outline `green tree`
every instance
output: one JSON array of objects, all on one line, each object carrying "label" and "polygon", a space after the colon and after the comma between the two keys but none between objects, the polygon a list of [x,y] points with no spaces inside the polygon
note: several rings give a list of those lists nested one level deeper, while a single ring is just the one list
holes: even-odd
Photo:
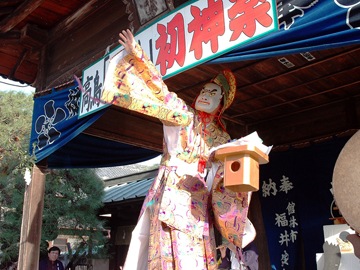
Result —
[{"label": "green tree", "polygon": [[[46,177],[42,233],[41,254],[46,256],[47,242],[55,239],[59,234],[76,236],[79,240],[76,246],[71,247],[73,251],[70,255],[73,262],[84,256],[89,259],[106,256],[106,240],[103,234],[103,225],[96,215],[104,195],[104,189],[103,182],[97,177],[92,169],[66,169],[62,170],[50,170]],[[33,100],[31,96],[22,93],[8,92],[0,92],[0,205],[1,209],[0,224],[0,242],[2,254],[1,266],[5,267],[17,260],[19,245],[23,206],[24,194],[26,186],[24,179],[25,168],[31,169],[36,159],[28,154],[31,129]]]},{"label": "green tree", "polygon": [[23,177],[26,168],[31,168],[34,163],[34,158],[29,155],[28,151],[30,139],[31,124],[33,105],[33,101],[32,97],[23,93],[7,92],[0,92],[0,187],[0,201],[1,213],[0,220],[1,224],[0,229],[0,242],[3,255],[1,259],[2,263],[6,265],[17,259],[18,247],[21,225],[22,204],[24,197],[24,193],[25,183]]},{"label": "green tree", "polygon": [[12,92],[14,91],[6,92],[0,91],[0,131],[1,129],[0,138],[0,162],[2,171],[2,174],[10,174],[10,172],[16,173],[20,170],[29,167],[31,168],[34,163],[34,158],[30,156],[28,152],[30,139],[33,104],[33,97],[20,92]]},{"label": "green tree", "polygon": [[106,232],[101,221],[96,216],[98,210],[102,205],[102,201],[104,194],[104,187],[103,183],[96,175],[93,169],[73,169],[71,170],[65,169],[63,170],[51,170],[47,176],[45,187],[44,210],[44,216],[42,230],[42,239],[55,239],[57,235],[75,236],[78,240],[75,246],[71,246],[71,251],[69,255],[70,266],[75,267],[77,261],[82,258],[89,260],[96,258],[105,258],[107,255],[107,240],[105,236]]}]

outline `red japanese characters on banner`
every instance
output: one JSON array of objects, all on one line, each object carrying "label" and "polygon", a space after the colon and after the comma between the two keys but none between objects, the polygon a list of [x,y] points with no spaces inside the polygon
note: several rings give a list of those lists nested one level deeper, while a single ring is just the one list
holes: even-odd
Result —
[{"label": "red japanese characters on banner", "polygon": [[225,32],[225,22],[224,17],[223,2],[220,0],[216,1],[212,0],[208,0],[208,7],[201,10],[195,6],[191,6],[191,13],[194,18],[188,25],[188,31],[194,33],[190,48],[190,51],[194,51],[196,60],[202,59],[202,43],[206,43],[211,42],[211,49],[214,54],[218,51],[218,37],[223,35]]},{"label": "red japanese characters on banner", "polygon": [[[154,30],[151,26],[135,36],[139,41],[146,52],[149,51],[154,52],[151,57],[162,76],[166,77],[174,75],[195,65],[200,64],[252,40],[261,36],[272,32],[278,30],[276,5],[274,0],[199,0],[172,12],[164,18],[155,23],[156,31],[156,35],[153,34]],[[151,45],[153,40],[155,40],[155,48],[143,46],[149,41]]]},{"label": "red japanese characters on banner", "polygon": [[[191,1],[167,14],[146,28],[135,34],[135,38],[150,58],[164,79],[168,78],[221,55],[253,40],[279,30],[275,0],[200,0]],[[120,46],[83,71],[83,78],[99,78],[99,83],[103,82],[110,59],[124,48]],[[93,112],[89,110],[84,115],[78,114],[82,117]],[[90,87],[96,88],[92,80]],[[99,109],[104,105],[99,105]]]},{"label": "red japanese characters on banner", "polygon": [[249,37],[253,37],[255,33],[256,27],[256,21],[260,23],[263,27],[269,27],[273,23],[273,19],[267,14],[271,7],[269,2],[265,0],[231,0],[229,1],[235,4],[228,10],[229,18],[231,19],[230,24],[230,28],[233,32],[230,40],[232,41],[237,39],[240,35],[242,33]]},{"label": "red japanese characters on banner", "polygon": [[[156,47],[159,51],[158,57],[155,65],[160,65],[160,71],[162,75],[166,74],[166,70],[172,67],[175,59],[179,65],[182,66],[184,65],[186,50],[185,36],[184,19],[181,13],[178,13],[167,25],[166,29],[165,25],[159,24],[157,26],[157,30],[160,36],[156,41]],[[168,34],[170,37],[170,43],[167,42],[168,38]]]}]

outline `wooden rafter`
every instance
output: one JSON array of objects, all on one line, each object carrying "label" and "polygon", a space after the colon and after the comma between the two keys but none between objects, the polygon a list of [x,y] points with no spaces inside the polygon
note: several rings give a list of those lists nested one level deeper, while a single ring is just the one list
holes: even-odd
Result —
[{"label": "wooden rafter", "polygon": [[[308,95],[303,97],[290,100],[277,104],[271,106],[265,107],[252,111],[239,114],[232,116],[234,117],[238,117],[254,113],[265,111],[271,109],[272,109],[294,102],[310,98],[327,93],[334,91],[339,90],[346,87],[355,86],[360,84],[360,80],[357,80],[357,81],[347,84],[336,87],[323,91],[314,94]],[[317,108],[330,103],[328,102],[324,103],[318,104],[315,106],[310,106],[306,109],[312,109]],[[291,113],[296,113],[304,110],[300,110],[298,111],[294,111]],[[335,99],[338,100],[340,99]],[[282,116],[284,115],[283,113]],[[270,119],[265,119],[268,120]]]},{"label": "wooden rafter", "polygon": [[[309,68],[326,62],[330,60],[335,59],[339,57],[347,55],[351,53],[359,51],[360,49],[358,46],[357,48],[345,51],[338,54],[336,54],[313,63],[303,66],[299,68],[295,69],[279,74],[275,76],[272,76],[262,80],[257,81],[257,82],[242,86],[240,90],[247,92],[245,88],[252,87],[263,84],[266,82],[269,82],[274,80],[277,78],[284,76],[288,76],[292,74],[296,74],[298,72]],[[256,97],[251,98],[243,101],[235,101],[233,105],[241,105],[247,102],[248,102],[275,95],[281,92],[287,91],[291,89],[292,88],[286,88],[275,92],[273,92]],[[314,81],[324,79],[325,77],[322,77],[317,79],[313,81],[306,82],[305,84],[308,84],[314,82]],[[331,74],[326,77],[330,77],[331,77],[336,74]],[[234,73],[238,70],[233,70]],[[244,67],[240,68],[238,69],[240,70]],[[298,84],[297,87],[299,86]]]},{"label": "wooden rafter", "polygon": [[46,0],[26,0],[10,15],[2,21],[0,23],[0,31],[1,33],[5,33],[11,30],[18,24],[23,20],[37,8]]},{"label": "wooden rafter", "polygon": [[[287,113],[286,115],[283,114],[274,116],[269,118],[262,119],[258,121],[250,123],[252,124],[250,125],[256,125],[271,121],[281,118],[285,116],[289,116],[298,114],[311,111],[317,109],[327,106],[332,105],[337,103],[346,101],[350,97],[345,97],[347,98],[339,99],[331,100],[331,101],[320,104],[313,106],[309,106],[309,107]],[[360,96],[360,93],[359,95],[355,95],[350,98],[356,98]]]},{"label": "wooden rafter", "polygon": [[9,14],[15,11],[15,8],[13,7],[4,7],[0,8],[0,15],[4,15]]},{"label": "wooden rafter", "polygon": [[33,25],[29,24],[26,25],[26,26],[21,29],[21,42],[29,46],[34,47],[38,49],[40,49],[46,44],[48,36],[48,32]]},{"label": "wooden rafter", "polygon": [[17,30],[13,30],[6,33],[0,33],[0,35],[1,43],[4,44],[8,42],[20,40],[21,32]]},{"label": "wooden rafter", "polygon": [[22,0],[0,0],[0,4],[9,4],[24,1]]},{"label": "wooden rafter", "polygon": [[104,4],[104,0],[90,0],[84,5],[75,12],[60,23],[49,33],[49,37],[50,41],[53,39],[58,37],[69,30],[82,20],[88,16],[102,5]]},{"label": "wooden rafter", "polygon": [[[342,70],[338,72],[335,72],[331,74],[303,83],[298,84],[295,86],[278,90],[279,91],[274,91],[270,93],[260,96],[242,101],[237,103],[237,105],[241,105],[249,102],[252,101],[263,99],[265,99],[271,96],[273,96],[287,91],[291,91],[297,88],[301,87],[305,87],[308,85],[323,81],[331,78],[337,75],[344,75],[351,71],[356,72],[358,72],[357,68],[351,67],[350,68]],[[315,94],[315,95],[325,93],[323,92]],[[235,117],[239,115],[235,115],[234,117]]]},{"label": "wooden rafter", "polygon": [[24,49],[17,61],[10,73],[8,77],[9,79],[13,80],[14,78],[14,76],[16,72],[20,66],[21,64],[24,60],[28,52],[28,50],[26,49]]}]

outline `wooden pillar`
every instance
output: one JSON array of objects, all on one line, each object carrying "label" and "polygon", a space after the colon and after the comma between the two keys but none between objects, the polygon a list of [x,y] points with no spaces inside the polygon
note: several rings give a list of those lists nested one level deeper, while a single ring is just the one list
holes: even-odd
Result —
[{"label": "wooden pillar", "polygon": [[32,173],[32,179],[30,183],[25,189],[23,211],[20,240],[18,269],[25,270],[34,270],[39,268],[39,258],[40,252],[41,232],[44,201],[45,181],[46,175],[45,175],[47,167],[47,161],[46,159],[34,165]]}]

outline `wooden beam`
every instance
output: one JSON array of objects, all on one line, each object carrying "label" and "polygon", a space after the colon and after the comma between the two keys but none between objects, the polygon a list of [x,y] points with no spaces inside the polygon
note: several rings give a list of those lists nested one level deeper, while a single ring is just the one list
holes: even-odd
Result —
[{"label": "wooden beam", "polygon": [[[306,99],[327,93],[337,90],[347,87],[353,86],[356,87],[356,85],[360,83],[360,80],[354,82],[344,85],[343,85],[319,92],[314,94],[308,95],[303,97],[290,100],[270,106],[247,112],[231,116],[234,117],[238,117],[266,110],[274,108],[287,104],[302,100]],[[329,103],[324,103],[325,105]],[[315,105],[318,106],[319,106],[319,104]]]},{"label": "wooden beam", "polygon": [[0,22],[0,31],[1,33],[5,33],[11,30],[23,20],[36,9],[46,0],[26,0],[10,15]]},{"label": "wooden beam", "polygon": [[40,91],[44,90],[45,86],[45,82],[48,68],[49,64],[48,51],[48,47],[46,44],[42,49],[40,55],[38,72],[36,78],[36,84],[35,82],[36,88],[36,92],[40,92]]},{"label": "wooden beam", "polygon": [[73,30],[74,26],[80,22],[82,20],[93,13],[95,11],[101,6],[105,4],[106,1],[102,0],[90,0],[73,14],[64,20],[55,27],[52,30],[49,35],[49,39],[50,43],[52,41],[63,34],[71,29]]},{"label": "wooden beam", "polygon": [[[360,47],[356,47],[356,48],[345,51],[331,56],[323,59],[319,61],[303,66],[299,68],[287,71],[277,75],[266,78],[255,83],[248,84],[241,87],[241,91],[248,92],[247,88],[252,87],[263,84],[267,82],[270,82],[275,79],[284,76],[288,76],[294,74],[298,72],[318,65],[322,63],[326,63],[327,61],[353,53],[359,51]],[[241,105],[248,102],[256,100],[261,99],[281,93],[292,89],[299,86],[309,84],[318,81],[334,76],[334,74],[330,74],[330,75],[313,80],[302,84],[298,84],[294,87],[283,89],[256,97],[241,101],[234,101],[233,106]],[[232,71],[235,72],[242,69],[243,67],[239,68]],[[338,73],[346,72],[346,70],[342,70]]]},{"label": "wooden beam", "polygon": [[[357,67],[349,67],[351,68],[341,70],[338,72],[333,73],[313,80],[297,84],[295,86],[271,92],[267,94],[242,101],[238,102],[237,103],[236,105],[240,106],[249,102],[257,100],[266,99],[266,98],[271,96],[275,96],[284,92],[290,91],[294,91],[295,89],[309,85],[329,79],[330,79],[335,76],[345,74],[349,72],[357,72],[359,69],[358,65]],[[252,85],[256,85],[258,83],[256,83]]]},{"label": "wooden beam", "polygon": [[24,0],[0,0],[0,4],[8,4],[17,2],[21,2]]},{"label": "wooden beam", "polygon": [[[342,132],[349,130],[349,126],[346,119],[347,115],[343,105],[348,97],[341,100],[336,100],[320,107],[308,109],[301,112],[282,115],[276,118],[268,119],[249,125],[249,132],[257,131],[259,135],[263,140],[265,145],[290,145],[314,141],[327,137],[331,137]],[[351,97],[357,105],[360,99],[360,95]],[[360,112],[357,112],[357,118],[360,118]]]},{"label": "wooden beam", "polygon": [[[258,125],[263,123],[267,123],[271,121],[272,121],[286,117],[292,116],[293,115],[297,115],[301,113],[308,112],[313,110],[320,109],[323,107],[330,106],[330,105],[335,106],[337,103],[345,101],[348,97],[341,99],[335,99],[328,102],[309,107],[294,111],[290,113],[282,114],[267,118],[262,119],[255,122],[253,122],[250,124],[248,125]],[[360,95],[354,95],[349,98],[358,98]]]},{"label": "wooden beam", "polygon": [[4,15],[9,14],[15,11],[15,8],[13,7],[4,7],[0,8],[0,15]]},{"label": "wooden beam", "polygon": [[19,57],[16,64],[15,65],[11,71],[8,77],[11,80],[15,79],[14,78],[14,76],[19,67],[26,57],[27,53],[28,55],[28,50],[26,49],[25,48]]},{"label": "wooden beam", "polygon": [[[118,45],[118,29],[126,29],[128,25],[125,18],[126,14],[124,10],[124,4],[118,0],[109,0],[93,14],[85,18],[75,26],[71,32],[62,33],[54,39],[53,32],[49,32],[49,50],[52,53],[51,62],[46,80],[46,88],[56,87],[73,79],[74,74],[81,77],[83,69],[91,65],[96,61],[104,56],[106,49],[110,44],[111,50]],[[113,10],[119,10],[114,13]]]},{"label": "wooden beam", "polygon": [[21,31],[21,37],[20,39],[23,44],[40,49],[47,43],[48,33],[46,30],[40,29],[36,26],[34,25],[28,24],[22,28]]},{"label": "wooden beam", "polygon": [[39,261],[41,237],[41,231],[44,202],[45,180],[46,176],[45,175],[47,167],[47,161],[46,159],[34,165],[32,173],[32,179],[30,183],[26,188],[24,196],[23,215],[21,229],[19,253],[19,258],[18,269],[27,270],[39,269]]},{"label": "wooden beam", "polygon": [[21,32],[18,30],[12,30],[14,31],[10,31],[6,33],[0,33],[1,44],[7,43],[5,42],[8,40],[12,40],[19,41],[21,36]]}]

